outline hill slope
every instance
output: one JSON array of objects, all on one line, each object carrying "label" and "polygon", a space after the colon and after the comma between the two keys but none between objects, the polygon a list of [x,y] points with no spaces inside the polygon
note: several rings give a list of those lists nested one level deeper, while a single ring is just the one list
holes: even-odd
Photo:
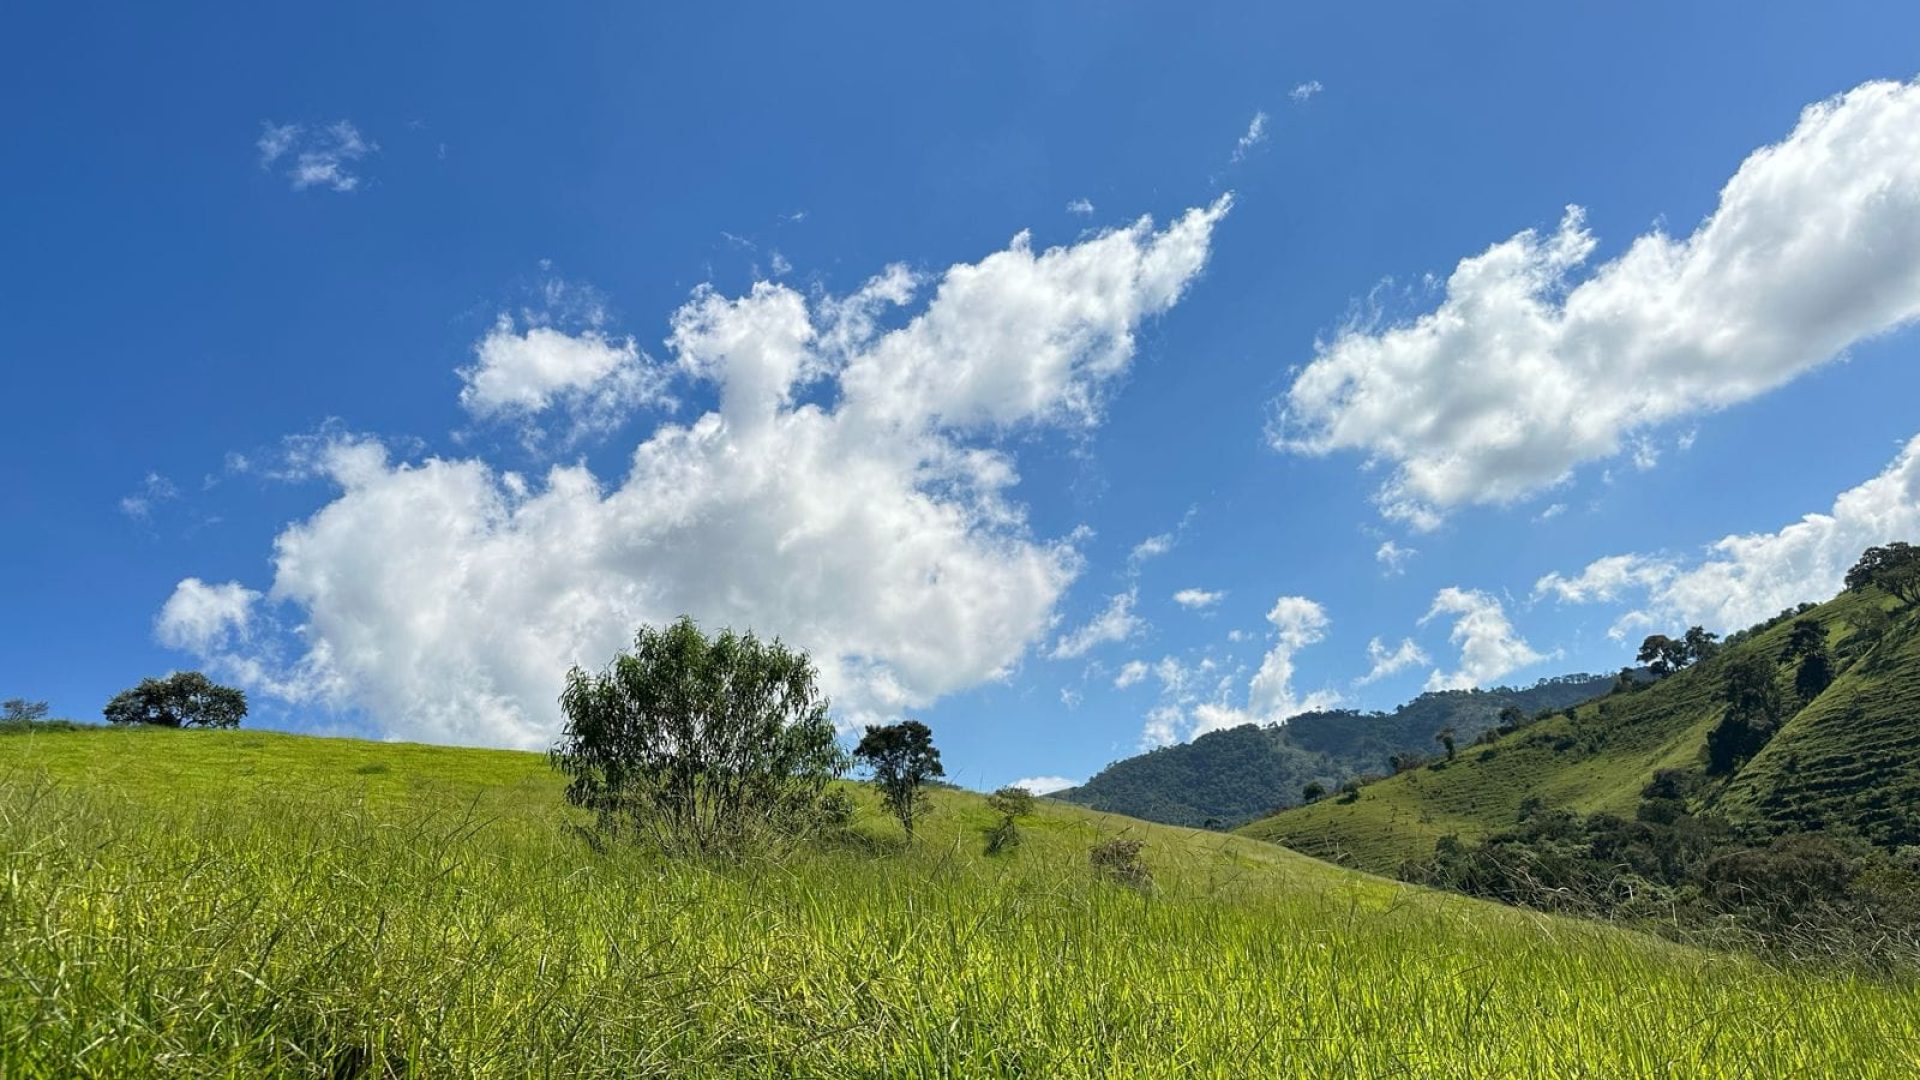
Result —
[{"label": "hill slope", "polygon": [[[1773,969],[1600,926],[1530,914],[1363,877],[1243,838],[1154,826],[1056,804],[1045,807],[1011,856],[982,856],[981,831],[992,820],[978,796],[942,791],[921,843],[910,847],[869,806],[845,842],[778,861],[690,865],[617,844],[597,853],[576,831],[539,756],[248,733],[109,730],[0,736],[0,1076],[1211,1076],[1490,1075],[1902,1076],[1920,1039],[1920,995],[1911,986]],[[1142,839],[1159,885],[1150,897],[1093,878],[1086,847],[1121,832]]]},{"label": "hill slope", "polygon": [[1573,675],[1541,681],[1533,687],[1427,692],[1387,714],[1339,710],[1301,714],[1278,726],[1247,725],[1204,735],[1188,743],[1165,747],[1111,764],[1084,784],[1053,797],[1092,808],[1160,822],[1198,827],[1233,827],[1301,801],[1303,787],[1316,780],[1331,790],[1352,777],[1387,771],[1391,755],[1406,753],[1427,754],[1436,751],[1435,734],[1449,726],[1463,744],[1494,725],[1503,708],[1514,707],[1529,715],[1578,703],[1607,691],[1612,676]]},{"label": "hill slope", "polygon": [[[1355,800],[1329,799],[1285,811],[1242,828],[1241,832],[1350,865],[1384,872],[1430,853],[1439,837],[1452,833],[1470,841],[1515,823],[1523,802],[1534,798],[1553,808],[1633,816],[1643,788],[1660,768],[1698,768],[1706,737],[1724,713],[1719,684],[1726,665],[1748,654],[1767,657],[1783,687],[1791,682],[1791,666],[1779,663],[1793,619],[1779,619],[1721,651],[1714,659],[1630,693],[1612,694],[1483,745],[1464,747],[1456,761],[1410,771],[1363,787]],[[1787,721],[1764,750],[1705,796],[1712,808],[1734,819],[1762,819],[1804,827],[1841,826],[1886,843],[1920,840],[1920,673],[1920,627],[1912,617],[1896,622],[1876,647],[1862,653],[1853,628],[1886,600],[1873,592],[1848,593],[1805,613],[1826,628],[1830,645],[1843,662],[1840,678]]]}]

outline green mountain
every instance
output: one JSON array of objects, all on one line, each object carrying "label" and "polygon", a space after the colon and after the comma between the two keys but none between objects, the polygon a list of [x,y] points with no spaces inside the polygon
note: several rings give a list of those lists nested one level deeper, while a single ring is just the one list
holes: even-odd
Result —
[{"label": "green mountain", "polygon": [[[1686,779],[1690,811],[1777,833],[1829,830],[1862,838],[1884,848],[1920,844],[1920,606],[1904,604],[1874,588],[1864,588],[1822,604],[1788,612],[1733,637],[1712,656],[1648,685],[1614,693],[1460,750],[1456,760],[1435,762],[1247,825],[1240,832],[1356,867],[1386,872],[1433,854],[1436,842],[1449,834],[1469,843],[1510,828],[1536,807],[1634,819],[1657,772]],[[1708,740],[1730,716],[1729,689],[1740,671],[1759,671],[1756,691],[1772,714],[1749,735],[1758,750],[1717,770],[1708,763]],[[1831,683],[1802,684],[1794,635],[1824,642]]]},{"label": "green mountain", "polygon": [[1189,743],[1165,747],[1111,764],[1083,785],[1055,794],[1056,798],[1104,811],[1190,827],[1233,827],[1299,802],[1308,783],[1319,783],[1331,791],[1352,778],[1388,771],[1395,756],[1437,753],[1436,734],[1450,727],[1461,744],[1494,727],[1503,711],[1512,707],[1527,715],[1577,704],[1604,692],[1614,683],[1611,676],[1578,674],[1543,680],[1531,687],[1429,692],[1385,714],[1342,710],[1306,713],[1278,725],[1246,725],[1205,735]]}]

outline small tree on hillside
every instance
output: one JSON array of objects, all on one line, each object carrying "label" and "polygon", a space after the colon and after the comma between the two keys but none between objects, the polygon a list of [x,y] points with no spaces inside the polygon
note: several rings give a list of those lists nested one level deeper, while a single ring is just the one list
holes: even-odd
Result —
[{"label": "small tree on hillside", "polygon": [[1835,676],[1833,658],[1827,646],[1827,630],[1818,620],[1803,618],[1793,624],[1781,657],[1786,662],[1798,662],[1795,677],[1795,689],[1803,703],[1810,702],[1831,685]]},{"label": "small tree on hillside", "polygon": [[670,850],[725,851],[764,837],[791,834],[820,823],[823,791],[845,765],[810,658],[803,652],[726,629],[710,640],[689,617],[663,629],[640,627],[632,652],[622,653],[599,675],[572,669],[560,700],[567,722],[550,760],[569,780],[566,799],[594,811],[604,827],[635,829]]},{"label": "small tree on hillside", "polygon": [[1032,792],[1020,786],[1006,786],[988,795],[987,802],[989,807],[1002,815],[1002,820],[988,832],[987,855],[997,854],[1021,845],[1022,838],[1016,819],[1033,813],[1037,800]]},{"label": "small tree on hillside", "polygon": [[1313,803],[1325,798],[1328,793],[1324,784],[1317,780],[1308,782],[1304,787],[1302,793],[1302,803]]},{"label": "small tree on hillside", "polygon": [[1785,712],[1784,698],[1776,683],[1773,662],[1764,654],[1750,653],[1727,666],[1720,694],[1726,706],[1722,719],[1707,735],[1708,772],[1728,774],[1763,748],[1782,720]]},{"label": "small tree on hillside", "polygon": [[1444,749],[1446,760],[1453,761],[1456,757],[1456,736],[1453,728],[1449,726],[1443,728],[1435,734],[1435,739]]},{"label": "small tree on hillside", "polygon": [[1685,667],[1689,661],[1689,651],[1684,641],[1677,641],[1663,634],[1654,634],[1645,638],[1636,658],[1639,662],[1648,666],[1655,675],[1663,677],[1674,673]]},{"label": "small tree on hillside", "polygon": [[920,721],[906,720],[888,725],[869,725],[854,752],[854,756],[870,768],[885,805],[900,821],[910,840],[914,836],[915,821],[925,815],[926,808],[921,786],[929,779],[945,776],[938,750],[933,746],[930,728]]},{"label": "small tree on hillside", "polygon": [[49,704],[44,701],[33,702],[23,698],[13,698],[0,703],[0,722],[11,723],[32,723],[46,718],[49,713]]},{"label": "small tree on hillside", "polygon": [[175,672],[164,679],[145,678],[135,687],[116,695],[102,710],[108,722],[119,725],[142,724],[180,728],[185,727],[236,728],[248,711],[244,691],[215,683],[198,671]]},{"label": "small tree on hillside", "polygon": [[1682,640],[1689,663],[1699,663],[1711,659],[1721,648],[1717,635],[1697,625],[1687,630]]}]

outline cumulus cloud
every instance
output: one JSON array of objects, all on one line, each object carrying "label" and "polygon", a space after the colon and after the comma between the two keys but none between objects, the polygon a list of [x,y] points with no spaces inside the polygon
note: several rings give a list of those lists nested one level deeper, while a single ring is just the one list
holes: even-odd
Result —
[{"label": "cumulus cloud", "polygon": [[1274,642],[1248,683],[1244,706],[1229,705],[1227,697],[1235,681],[1230,674],[1207,687],[1201,679],[1213,671],[1212,661],[1203,661],[1198,670],[1187,668],[1171,658],[1163,659],[1155,670],[1163,685],[1164,701],[1148,714],[1141,741],[1144,747],[1158,746],[1249,723],[1274,724],[1304,712],[1330,708],[1340,701],[1339,693],[1325,689],[1299,697],[1293,687],[1296,653],[1324,639],[1331,622],[1321,604],[1301,596],[1280,596],[1266,617],[1274,629]]},{"label": "cumulus cloud", "polygon": [[1173,594],[1173,600],[1181,606],[1190,609],[1204,609],[1217,605],[1227,594],[1223,591],[1213,591],[1196,588],[1185,588]]},{"label": "cumulus cloud", "polygon": [[1367,685],[1412,666],[1431,663],[1430,658],[1411,638],[1405,639],[1395,648],[1389,649],[1379,637],[1370,639],[1368,647],[1370,671],[1356,680],[1356,685]]},{"label": "cumulus cloud", "polygon": [[571,418],[574,437],[615,427],[637,408],[666,401],[667,374],[641,353],[631,337],[617,341],[592,328],[573,334],[540,324],[517,330],[513,317],[503,313],[474,348],[475,363],[457,370],[463,384],[458,401],[471,414],[480,419],[515,419],[526,422],[553,409]]},{"label": "cumulus cloud", "polygon": [[1050,654],[1053,659],[1068,659],[1081,657],[1099,645],[1124,641],[1144,631],[1147,624],[1132,611],[1137,600],[1137,592],[1130,590],[1111,597],[1106,608],[1084,625],[1058,638]]},{"label": "cumulus cloud", "polygon": [[1643,606],[1625,613],[1609,633],[1621,639],[1634,629],[1654,625],[1701,625],[1722,633],[1750,626],[1800,602],[1825,600],[1843,588],[1845,574],[1866,548],[1899,540],[1920,540],[1920,436],[1914,437],[1879,475],[1838,495],[1829,511],[1810,513],[1774,532],[1729,535],[1709,546],[1702,558],[1690,560],[1658,555],[1620,554],[1596,560],[1577,575],[1548,574],[1535,585],[1535,596],[1550,596],[1567,603],[1613,603],[1635,594],[1644,598]]},{"label": "cumulus cloud", "polygon": [[162,608],[155,625],[155,635],[163,645],[185,651],[205,653],[221,648],[236,638],[245,638],[251,624],[255,605],[261,598],[261,594],[236,582],[211,585],[194,576],[180,581]]},{"label": "cumulus cloud", "polygon": [[1136,659],[1129,661],[1122,666],[1113,680],[1113,684],[1116,689],[1126,689],[1144,680],[1149,670],[1148,666],[1144,661]]},{"label": "cumulus cloud", "polygon": [[[1038,252],[1023,233],[1009,248],[926,281],[893,267],[847,298],[814,298],[765,282],[736,298],[701,288],[673,318],[670,343],[680,371],[717,388],[718,407],[688,423],[662,423],[632,453],[624,476],[610,482],[575,464],[529,479],[477,459],[397,460],[382,443],[334,434],[312,456],[338,497],[276,538],[271,600],[288,610],[297,656],[277,668],[265,649],[234,649],[225,658],[261,664],[260,684],[302,668],[327,703],[362,710],[384,734],[444,742],[543,747],[558,729],[557,693],[570,664],[598,665],[629,643],[634,626],[690,614],[710,628],[726,625],[778,636],[811,652],[843,723],[896,713],[1005,675],[1054,623],[1056,602],[1081,567],[1072,543],[1036,538],[1008,492],[1019,478],[1002,433],[1096,423],[1105,387],[1126,369],[1140,323],[1172,306],[1203,267],[1225,199],[1157,229],[1147,220]],[[879,317],[931,285],[933,295],[905,325],[880,330]],[[822,381],[834,394],[800,401],[799,388]]]},{"label": "cumulus cloud", "polygon": [[1263,111],[1257,111],[1243,135],[1238,139],[1231,159],[1235,162],[1243,161],[1252,148],[1267,140],[1268,114]]},{"label": "cumulus cloud", "polygon": [[1525,231],[1457,264],[1438,308],[1403,325],[1353,325],[1321,345],[1287,391],[1270,437],[1278,448],[1315,455],[1352,449],[1394,469],[1377,496],[1384,513],[1423,528],[1435,526],[1446,509],[1466,503],[1505,503],[1559,483],[1578,465],[1634,448],[1642,464],[1651,464],[1652,444],[1637,441],[1651,427],[1751,399],[1838,358],[1852,344],[1920,318],[1920,83],[1873,82],[1808,108],[1786,140],[1753,152],[1724,187],[1716,210],[1688,237],[1642,234],[1619,256],[1582,275],[1597,244],[1574,206],[1549,236]]},{"label": "cumulus cloud", "polygon": [[1023,788],[1036,795],[1048,795],[1059,791],[1078,786],[1081,782],[1058,776],[1034,776],[1013,781],[1009,786]]},{"label": "cumulus cloud", "polygon": [[364,138],[354,125],[345,119],[312,128],[304,125],[264,123],[256,144],[261,169],[268,170],[283,166],[293,189],[302,190],[316,187],[346,194],[359,188],[362,179],[354,170],[356,163],[379,149],[378,145]]},{"label": "cumulus cloud", "polygon": [[1449,587],[1438,592],[1430,611],[1421,619],[1421,625],[1444,616],[1454,616],[1454,624],[1449,636],[1450,641],[1461,648],[1460,669],[1450,673],[1435,669],[1424,686],[1428,690],[1449,690],[1491,686],[1509,673],[1544,660],[1546,656],[1532,649],[1511,624],[1500,601],[1486,592]]}]

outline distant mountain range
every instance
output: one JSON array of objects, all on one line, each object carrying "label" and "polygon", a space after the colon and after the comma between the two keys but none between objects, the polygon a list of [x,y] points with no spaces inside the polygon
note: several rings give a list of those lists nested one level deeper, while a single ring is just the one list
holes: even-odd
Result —
[{"label": "distant mountain range", "polygon": [[1394,757],[1439,753],[1436,735],[1449,727],[1461,747],[1496,725],[1504,709],[1517,709],[1527,717],[1576,705],[1608,691],[1616,677],[1577,674],[1542,680],[1530,687],[1428,692],[1388,713],[1340,710],[1306,713],[1276,725],[1244,725],[1112,763],[1082,786],[1058,792],[1053,797],[1096,809],[1170,824],[1229,829],[1301,803],[1306,785],[1318,783],[1330,792],[1354,778],[1391,771]]}]

